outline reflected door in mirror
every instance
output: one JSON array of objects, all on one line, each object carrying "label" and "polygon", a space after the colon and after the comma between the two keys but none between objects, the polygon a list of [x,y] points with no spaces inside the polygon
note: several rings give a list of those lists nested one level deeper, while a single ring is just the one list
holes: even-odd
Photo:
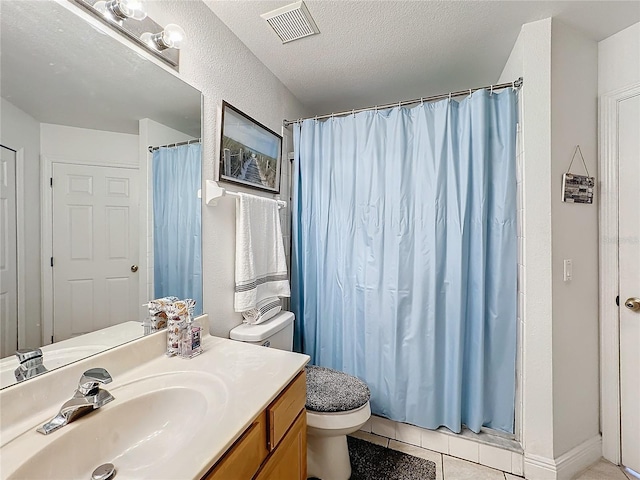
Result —
[{"label": "reflected door in mirror", "polygon": [[16,209],[16,152],[1,146],[0,169],[0,328],[0,339],[1,357],[14,354],[18,347],[17,331],[18,327],[17,308],[17,232]]},{"label": "reflected door in mirror", "polygon": [[53,170],[53,215],[54,340],[58,341],[127,321],[138,320],[138,274],[131,269],[131,265],[138,263],[138,169],[54,163]]}]

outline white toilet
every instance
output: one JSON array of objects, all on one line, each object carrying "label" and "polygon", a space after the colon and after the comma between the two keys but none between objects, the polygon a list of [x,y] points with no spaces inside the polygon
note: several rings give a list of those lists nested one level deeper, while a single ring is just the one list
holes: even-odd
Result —
[{"label": "white toilet", "polygon": [[[307,453],[308,477],[314,477],[323,480],[348,480],[351,475],[351,470],[346,435],[356,431],[370,418],[369,390],[365,383],[353,376],[323,367],[307,366]],[[294,315],[290,312],[282,312],[264,323],[256,325],[243,324],[231,330],[230,335],[232,339],[283,350],[292,351],[293,341],[293,325]]]}]

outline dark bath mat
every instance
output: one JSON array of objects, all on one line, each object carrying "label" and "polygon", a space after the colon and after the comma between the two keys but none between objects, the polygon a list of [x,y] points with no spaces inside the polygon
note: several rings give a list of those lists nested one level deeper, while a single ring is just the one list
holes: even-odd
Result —
[{"label": "dark bath mat", "polygon": [[351,480],[436,480],[436,466],[434,462],[413,456],[352,437],[347,437],[352,470]]}]

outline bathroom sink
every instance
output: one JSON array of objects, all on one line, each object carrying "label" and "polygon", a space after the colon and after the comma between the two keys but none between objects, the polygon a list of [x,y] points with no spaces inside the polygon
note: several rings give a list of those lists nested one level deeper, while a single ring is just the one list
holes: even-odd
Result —
[{"label": "bathroom sink", "polygon": [[7,479],[90,479],[95,468],[106,463],[112,463],[116,469],[115,479],[166,478],[180,478],[179,472],[172,471],[172,462],[175,458],[176,452],[188,450],[189,445],[197,446],[202,432],[216,423],[225,412],[227,394],[223,381],[209,374],[186,372],[177,372],[151,376],[119,387],[107,388],[116,399],[103,407],[49,435],[41,435],[35,431],[36,426],[6,445],[2,454],[11,459],[11,449],[29,449],[30,457],[10,473],[5,470],[2,475],[9,473]]}]

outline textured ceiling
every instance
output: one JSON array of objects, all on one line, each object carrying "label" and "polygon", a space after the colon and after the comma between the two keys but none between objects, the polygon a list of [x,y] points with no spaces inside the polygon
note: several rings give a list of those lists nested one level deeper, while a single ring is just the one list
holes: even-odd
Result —
[{"label": "textured ceiling", "polygon": [[320,30],[320,34],[283,45],[260,15],[293,2],[289,0],[205,0],[205,2],[230,29],[291,91],[312,113],[321,114],[415,98],[489,84],[497,80],[523,24],[552,16],[582,31],[591,39],[599,41],[640,20],[640,1],[348,1],[309,0],[305,1]]},{"label": "textured ceiling", "polygon": [[130,48],[100,31],[56,2],[46,2],[35,0],[2,0],[0,90],[1,96],[40,122],[138,134],[138,119],[149,118],[195,137],[200,137],[200,92],[153,63],[143,58]]}]

